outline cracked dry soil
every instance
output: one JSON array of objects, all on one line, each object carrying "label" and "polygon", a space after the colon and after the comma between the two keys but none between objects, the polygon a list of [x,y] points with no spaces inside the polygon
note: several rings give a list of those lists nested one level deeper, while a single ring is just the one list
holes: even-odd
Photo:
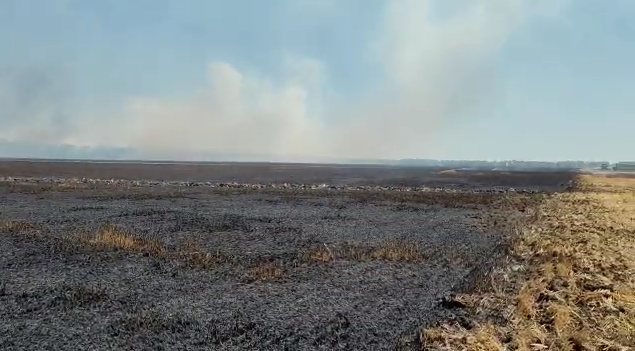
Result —
[{"label": "cracked dry soil", "polygon": [[296,194],[245,191],[236,193],[193,189],[175,194],[164,189],[46,189],[39,191],[8,191],[4,185],[0,205],[0,347],[4,350],[152,349],[261,350],[381,350],[416,348],[413,337],[421,326],[449,317],[451,312],[439,306],[438,299],[452,290],[502,239],[502,234],[480,230],[476,219],[488,208],[467,203],[444,207],[426,202],[361,201],[359,196],[322,196],[320,192]]}]

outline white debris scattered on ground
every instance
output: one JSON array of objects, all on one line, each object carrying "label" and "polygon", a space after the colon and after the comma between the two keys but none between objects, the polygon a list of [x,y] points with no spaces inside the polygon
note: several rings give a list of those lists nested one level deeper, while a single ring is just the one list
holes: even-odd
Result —
[{"label": "white debris scattered on ground", "polygon": [[0,182],[10,183],[39,184],[88,184],[145,187],[198,187],[221,188],[248,189],[315,190],[356,191],[393,191],[416,192],[435,192],[458,193],[511,193],[528,194],[539,193],[539,190],[531,189],[521,189],[510,187],[484,187],[465,189],[446,187],[429,187],[423,186],[415,187],[393,186],[361,185],[345,185],[298,183],[287,183],[275,184],[224,182],[220,183],[189,181],[167,181],[145,180],[70,178],[44,177],[0,177]]}]

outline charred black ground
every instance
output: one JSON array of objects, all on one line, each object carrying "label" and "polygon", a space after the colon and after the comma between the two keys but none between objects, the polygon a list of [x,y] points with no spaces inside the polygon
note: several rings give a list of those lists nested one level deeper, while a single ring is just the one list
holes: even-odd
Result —
[{"label": "charred black ground", "polygon": [[[409,168],[279,165],[161,165],[0,162],[0,256],[0,344],[5,349],[110,349],[321,350],[348,349],[355,350],[416,349],[414,337],[421,326],[452,317],[452,312],[438,300],[459,286],[506,241],[509,233],[493,228],[488,222],[520,216],[549,192],[561,189],[574,175],[566,173],[440,172],[434,169]],[[209,186],[192,186],[191,182],[203,182]],[[304,184],[296,187],[279,185],[286,183]],[[135,182],[131,180],[154,180],[160,182]],[[220,187],[217,183],[241,183]],[[264,187],[246,186],[257,183]]]}]

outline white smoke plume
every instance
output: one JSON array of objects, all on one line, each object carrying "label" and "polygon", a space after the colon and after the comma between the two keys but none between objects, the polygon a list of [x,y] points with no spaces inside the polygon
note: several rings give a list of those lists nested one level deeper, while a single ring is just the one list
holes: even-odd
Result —
[{"label": "white smoke plume", "polygon": [[[325,96],[330,87],[328,63],[315,59],[288,55],[281,64],[287,76],[282,82],[242,72],[229,62],[211,62],[206,69],[207,84],[185,98],[170,101],[149,97],[131,97],[115,116],[105,116],[101,112],[74,118],[52,106],[31,105],[25,110],[15,93],[0,90],[0,128],[0,137],[12,140],[41,140],[81,145],[103,145],[134,148],[149,156],[186,158],[190,155],[204,153],[241,154],[263,154],[297,160],[321,157],[393,158],[422,156],[435,147],[434,135],[457,116],[477,111],[492,79],[488,64],[512,34],[535,16],[553,15],[558,9],[554,2],[522,0],[459,1],[449,15],[439,19],[431,15],[434,8],[442,5],[447,0],[388,0],[381,20],[366,52],[359,52],[360,60],[371,60],[376,63],[382,77],[360,98],[331,106]],[[7,118],[19,118],[25,114],[41,116],[26,123],[5,123]],[[67,124],[74,127],[62,130]]]}]

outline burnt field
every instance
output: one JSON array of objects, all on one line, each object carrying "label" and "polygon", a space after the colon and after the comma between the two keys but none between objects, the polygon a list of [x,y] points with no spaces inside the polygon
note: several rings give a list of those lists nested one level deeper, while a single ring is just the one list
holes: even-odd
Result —
[{"label": "burnt field", "polygon": [[[445,297],[457,290],[469,290],[479,285],[502,253],[514,223],[532,214],[532,209],[574,177],[566,173],[466,173],[417,168],[318,166],[249,164],[211,165],[154,165],[5,162],[0,163],[0,294],[0,343],[3,349],[83,349],[352,350],[418,349],[419,328],[458,317]],[[248,184],[298,183],[303,187],[250,187]],[[239,182],[228,188],[214,184]],[[310,187],[323,182],[334,187]],[[156,180],[146,184],[131,180]]]},{"label": "burnt field", "polygon": [[363,185],[400,186],[408,187],[424,185],[434,187],[471,188],[489,186],[521,187],[544,190],[548,189],[555,190],[572,177],[570,172],[512,172],[490,171],[456,171],[439,168],[374,166],[366,165],[336,165],[261,163],[215,163],[199,164],[193,163],[163,164],[53,162],[36,162],[20,161],[6,162],[0,161],[0,177],[41,177],[144,180],[205,182],[220,183],[225,182],[248,183],[301,183],[357,186]]}]

